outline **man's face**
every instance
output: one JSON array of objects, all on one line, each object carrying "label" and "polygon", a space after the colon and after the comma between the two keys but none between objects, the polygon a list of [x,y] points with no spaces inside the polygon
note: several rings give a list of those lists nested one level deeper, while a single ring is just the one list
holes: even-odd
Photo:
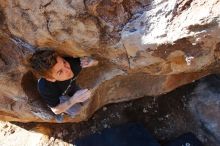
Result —
[{"label": "man's face", "polygon": [[51,75],[54,81],[64,81],[70,79],[74,76],[74,74],[71,69],[70,65],[66,60],[59,56],[56,58],[57,62],[52,68],[51,71]]}]

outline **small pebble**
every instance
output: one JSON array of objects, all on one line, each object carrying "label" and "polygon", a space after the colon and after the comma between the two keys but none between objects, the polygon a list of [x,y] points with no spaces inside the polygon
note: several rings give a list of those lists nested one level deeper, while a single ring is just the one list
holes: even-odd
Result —
[{"label": "small pebble", "polygon": [[107,109],[107,107],[103,107],[103,111],[106,111]]},{"label": "small pebble", "polygon": [[144,113],[148,112],[147,111],[144,107],[143,112]]}]

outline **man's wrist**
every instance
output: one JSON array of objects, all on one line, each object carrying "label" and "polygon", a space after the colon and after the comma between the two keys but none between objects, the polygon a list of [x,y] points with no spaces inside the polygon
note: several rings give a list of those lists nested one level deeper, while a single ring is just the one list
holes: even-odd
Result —
[{"label": "man's wrist", "polygon": [[73,95],[70,99],[72,105],[77,103],[76,99]]}]

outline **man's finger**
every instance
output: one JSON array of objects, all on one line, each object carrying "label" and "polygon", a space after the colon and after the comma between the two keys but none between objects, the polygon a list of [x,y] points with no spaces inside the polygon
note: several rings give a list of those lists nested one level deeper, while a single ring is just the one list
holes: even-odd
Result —
[{"label": "man's finger", "polygon": [[81,89],[76,92],[83,93],[88,91],[88,89],[87,89]]},{"label": "man's finger", "polygon": [[82,90],[78,90],[75,94],[76,96],[80,96],[81,95],[88,91],[88,89],[80,89]]},{"label": "man's finger", "polygon": [[85,96],[89,98],[91,95],[91,91],[87,90],[89,91],[86,92],[82,95],[80,96]]},{"label": "man's finger", "polygon": [[87,92],[82,95],[80,96],[85,97],[90,97],[91,95],[91,94]]},{"label": "man's finger", "polygon": [[88,64],[90,62],[86,61],[82,61],[81,64]]},{"label": "man's finger", "polygon": [[83,102],[89,98],[86,96],[81,96],[78,100],[79,102]]}]

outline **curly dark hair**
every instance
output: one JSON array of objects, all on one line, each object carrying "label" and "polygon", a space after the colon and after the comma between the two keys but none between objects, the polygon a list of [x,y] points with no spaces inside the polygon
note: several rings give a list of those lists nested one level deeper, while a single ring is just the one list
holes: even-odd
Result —
[{"label": "curly dark hair", "polygon": [[28,58],[29,66],[31,70],[36,76],[37,77],[50,77],[50,70],[57,62],[56,58],[59,56],[58,53],[53,50],[45,49],[41,50],[37,50],[33,55]]}]

